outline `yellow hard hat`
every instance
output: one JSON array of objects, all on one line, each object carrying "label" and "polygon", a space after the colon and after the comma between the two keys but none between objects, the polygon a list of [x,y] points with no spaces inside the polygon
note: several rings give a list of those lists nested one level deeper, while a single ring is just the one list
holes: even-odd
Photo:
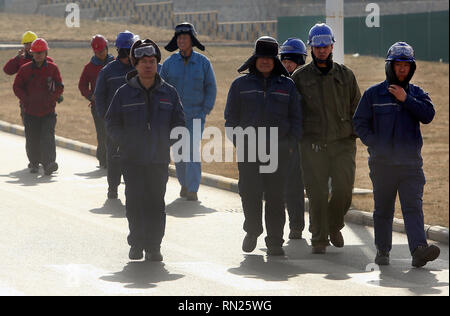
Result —
[{"label": "yellow hard hat", "polygon": [[24,33],[22,37],[21,44],[30,43],[31,43],[38,38],[36,34],[35,33],[31,31],[28,31]]}]

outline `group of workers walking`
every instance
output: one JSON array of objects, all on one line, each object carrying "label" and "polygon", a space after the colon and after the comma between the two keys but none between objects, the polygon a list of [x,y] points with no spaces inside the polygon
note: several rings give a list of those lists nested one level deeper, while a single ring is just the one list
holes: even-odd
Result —
[{"label": "group of workers walking", "polygon": [[[424,227],[422,200],[425,178],[422,168],[420,123],[431,123],[435,113],[431,100],[425,92],[410,82],[416,68],[413,48],[405,42],[397,42],[389,49],[386,60],[386,80],[369,88],[362,97],[355,75],[349,68],[333,61],[334,34],[331,28],[323,23],[311,27],[307,43],[311,48],[312,61],[306,65],[307,47],[299,38],[289,38],[281,47],[273,37],[263,36],[256,41],[253,55],[237,70],[245,73],[234,80],[229,90],[224,115],[226,128],[253,128],[266,136],[266,140],[277,137],[278,168],[272,173],[260,172],[266,161],[248,159],[248,151],[256,145],[232,140],[235,145],[245,152],[243,160],[238,161],[239,189],[245,218],[243,228],[246,233],[242,246],[243,251],[249,253],[255,249],[265,221],[267,256],[283,256],[285,208],[289,217],[290,239],[301,239],[304,228],[304,188],[309,199],[311,244],[313,254],[325,254],[327,246],[344,247],[343,229],[344,217],[351,205],[355,175],[356,137],[368,146],[370,175],[373,184],[375,205],[374,215],[376,255],[375,263],[387,266],[392,245],[392,226],[396,195],[399,194],[413,265],[418,268],[439,257],[440,249],[427,243]],[[144,258],[151,261],[162,261],[161,246],[166,226],[165,197],[171,146],[177,141],[171,138],[171,130],[184,126],[189,132],[189,159],[176,163],[176,173],[181,186],[180,197],[196,202],[201,178],[201,163],[192,158],[198,155],[206,117],[213,109],[217,92],[214,71],[208,58],[192,49],[205,50],[192,24],[186,22],[176,26],[174,36],[165,49],[174,53],[161,64],[161,52],[157,44],[149,39],[142,39],[128,31],[121,32],[116,39],[117,59],[109,53],[107,39],[101,35],[95,35],[91,42],[94,55],[84,68],[79,83],[79,91],[88,100],[97,133],[97,158],[101,168],[107,168],[108,198],[115,199],[122,175],[125,181],[126,211],[129,227],[128,243],[130,247],[129,258],[136,261]],[[25,129],[30,172],[36,173],[41,163],[47,176],[57,170],[54,129],[56,122],[55,105],[62,100],[63,84],[56,64],[47,56],[48,43],[29,31],[23,37],[24,49],[4,66],[4,71],[10,75],[17,73],[13,90],[18,97]],[[195,122],[200,122],[200,136],[194,126]]]}]

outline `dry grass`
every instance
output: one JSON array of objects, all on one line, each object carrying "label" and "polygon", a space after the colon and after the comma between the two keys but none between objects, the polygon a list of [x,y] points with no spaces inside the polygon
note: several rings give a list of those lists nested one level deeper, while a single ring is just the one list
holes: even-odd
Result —
[{"label": "dry grass", "polygon": [[[135,24],[117,23],[100,21],[84,20],[80,20],[80,28],[68,28],[65,23],[65,18],[62,16],[61,18],[36,15],[23,15],[0,13],[0,41],[7,42],[19,42],[23,33],[27,30],[32,30],[40,37],[44,38],[50,42],[55,41],[88,41],[96,34],[101,34],[111,41],[115,39],[118,33],[127,29],[138,35],[142,38],[150,38],[157,42],[167,42],[173,35],[173,30]],[[208,36],[200,35],[200,39],[204,41],[212,41]],[[20,24],[20,28],[17,28],[18,24]]]},{"label": "dry grass", "polygon": [[[427,178],[424,197],[424,210],[426,222],[433,225],[440,225],[448,227],[448,181],[449,151],[448,135],[449,127],[448,123],[449,101],[449,65],[429,62],[418,62],[418,69],[413,81],[429,93],[434,102],[436,109],[436,117],[432,124],[423,127],[424,145],[423,151],[424,161],[424,167]],[[58,135],[96,145],[94,126],[87,106],[88,102],[81,97],[77,87],[78,80],[82,70],[83,65],[89,61],[91,54],[90,49],[52,49],[51,55],[59,65],[66,88],[64,93],[65,101],[57,106],[58,120],[56,131]],[[217,100],[214,110],[207,119],[207,126],[217,126],[223,128],[224,124],[223,114],[229,87],[231,83],[238,74],[236,70],[251,54],[252,48],[240,48],[210,47],[207,54],[211,60],[216,74],[218,85],[218,93]],[[362,91],[374,84],[384,80],[384,62],[382,58],[346,56],[346,63],[355,73]],[[3,101],[0,105],[0,119],[15,123],[20,124],[18,102],[11,90],[13,78],[3,75],[0,79],[0,97]],[[355,186],[363,188],[371,188],[371,183],[368,176],[367,155],[366,149],[358,140],[356,181]],[[237,178],[237,169],[235,163],[205,163],[203,169],[206,172]],[[369,211],[373,208],[372,198],[355,198],[354,204],[357,208]],[[0,63],[2,66],[15,51],[0,51]],[[164,51],[163,59],[169,54]],[[395,216],[401,217],[399,210]]]}]

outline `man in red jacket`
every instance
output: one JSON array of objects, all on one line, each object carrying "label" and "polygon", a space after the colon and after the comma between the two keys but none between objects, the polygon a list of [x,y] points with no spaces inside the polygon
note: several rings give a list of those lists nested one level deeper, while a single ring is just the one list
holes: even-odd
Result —
[{"label": "man in red jacket", "polygon": [[25,130],[26,142],[26,150],[29,161],[30,173],[38,173],[39,162],[43,164],[45,175],[50,175],[58,169],[58,165],[55,161],[56,157],[55,132],[56,118],[55,109],[57,100],[59,99],[63,92],[64,87],[58,67],[52,62],[47,61],[48,45],[44,39],[38,38],[31,44],[31,52],[33,56],[33,61],[21,66],[14,82],[13,89],[20,102],[23,106],[23,118]]},{"label": "man in red jacket", "polygon": [[82,95],[90,102],[89,104],[96,129],[98,145],[96,155],[99,162],[100,168],[106,168],[107,163],[106,154],[106,130],[104,120],[98,116],[95,106],[94,93],[98,74],[102,68],[110,62],[114,60],[114,57],[108,53],[108,42],[104,36],[97,34],[92,39],[91,44],[94,54],[90,62],[86,64],[80,78],[78,87]]}]

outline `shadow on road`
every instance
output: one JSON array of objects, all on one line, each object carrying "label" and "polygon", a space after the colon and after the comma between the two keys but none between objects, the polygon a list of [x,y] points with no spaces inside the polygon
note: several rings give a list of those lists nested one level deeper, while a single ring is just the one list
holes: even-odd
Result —
[{"label": "shadow on road", "polygon": [[87,179],[98,179],[106,176],[107,175],[107,171],[106,169],[98,168],[97,169],[89,172],[83,173],[75,173],[76,176],[84,177]]},{"label": "shadow on road", "polygon": [[9,178],[14,179],[5,182],[7,183],[14,184],[18,184],[24,186],[35,186],[41,184],[56,182],[53,179],[56,174],[49,176],[44,175],[41,167],[38,173],[34,174],[30,173],[29,169],[27,168],[25,169],[19,170],[11,173],[7,175],[0,175],[0,177]]},{"label": "shadow on road", "polygon": [[394,245],[392,250],[391,265],[381,268],[374,264],[371,247],[364,245],[354,245],[346,246],[342,249],[328,246],[326,255],[311,254],[311,249],[306,240],[289,240],[284,247],[286,257],[270,257],[259,255],[245,255],[239,266],[228,270],[231,273],[245,277],[261,279],[267,281],[285,281],[303,274],[315,274],[324,275],[324,279],[334,281],[351,280],[358,283],[381,287],[406,289],[416,295],[435,295],[443,293],[439,287],[448,287],[449,283],[437,279],[435,272],[448,270],[448,261],[438,260],[421,269],[412,268],[408,245]]},{"label": "shadow on road", "polygon": [[202,216],[216,212],[214,209],[203,206],[200,201],[188,201],[183,198],[178,198],[166,206],[166,211],[167,215],[180,218],[187,218],[191,217]]},{"label": "shadow on road", "polygon": [[102,207],[90,210],[91,213],[103,215],[111,215],[112,218],[122,218],[126,217],[126,211],[125,206],[120,199],[107,199]]},{"label": "shadow on road", "polygon": [[122,271],[113,273],[112,275],[104,276],[100,277],[101,280],[126,284],[124,288],[143,289],[155,288],[159,282],[174,281],[184,277],[184,275],[178,274],[171,274],[165,267],[164,263],[156,262],[138,261],[140,262],[130,262],[124,267]]}]

